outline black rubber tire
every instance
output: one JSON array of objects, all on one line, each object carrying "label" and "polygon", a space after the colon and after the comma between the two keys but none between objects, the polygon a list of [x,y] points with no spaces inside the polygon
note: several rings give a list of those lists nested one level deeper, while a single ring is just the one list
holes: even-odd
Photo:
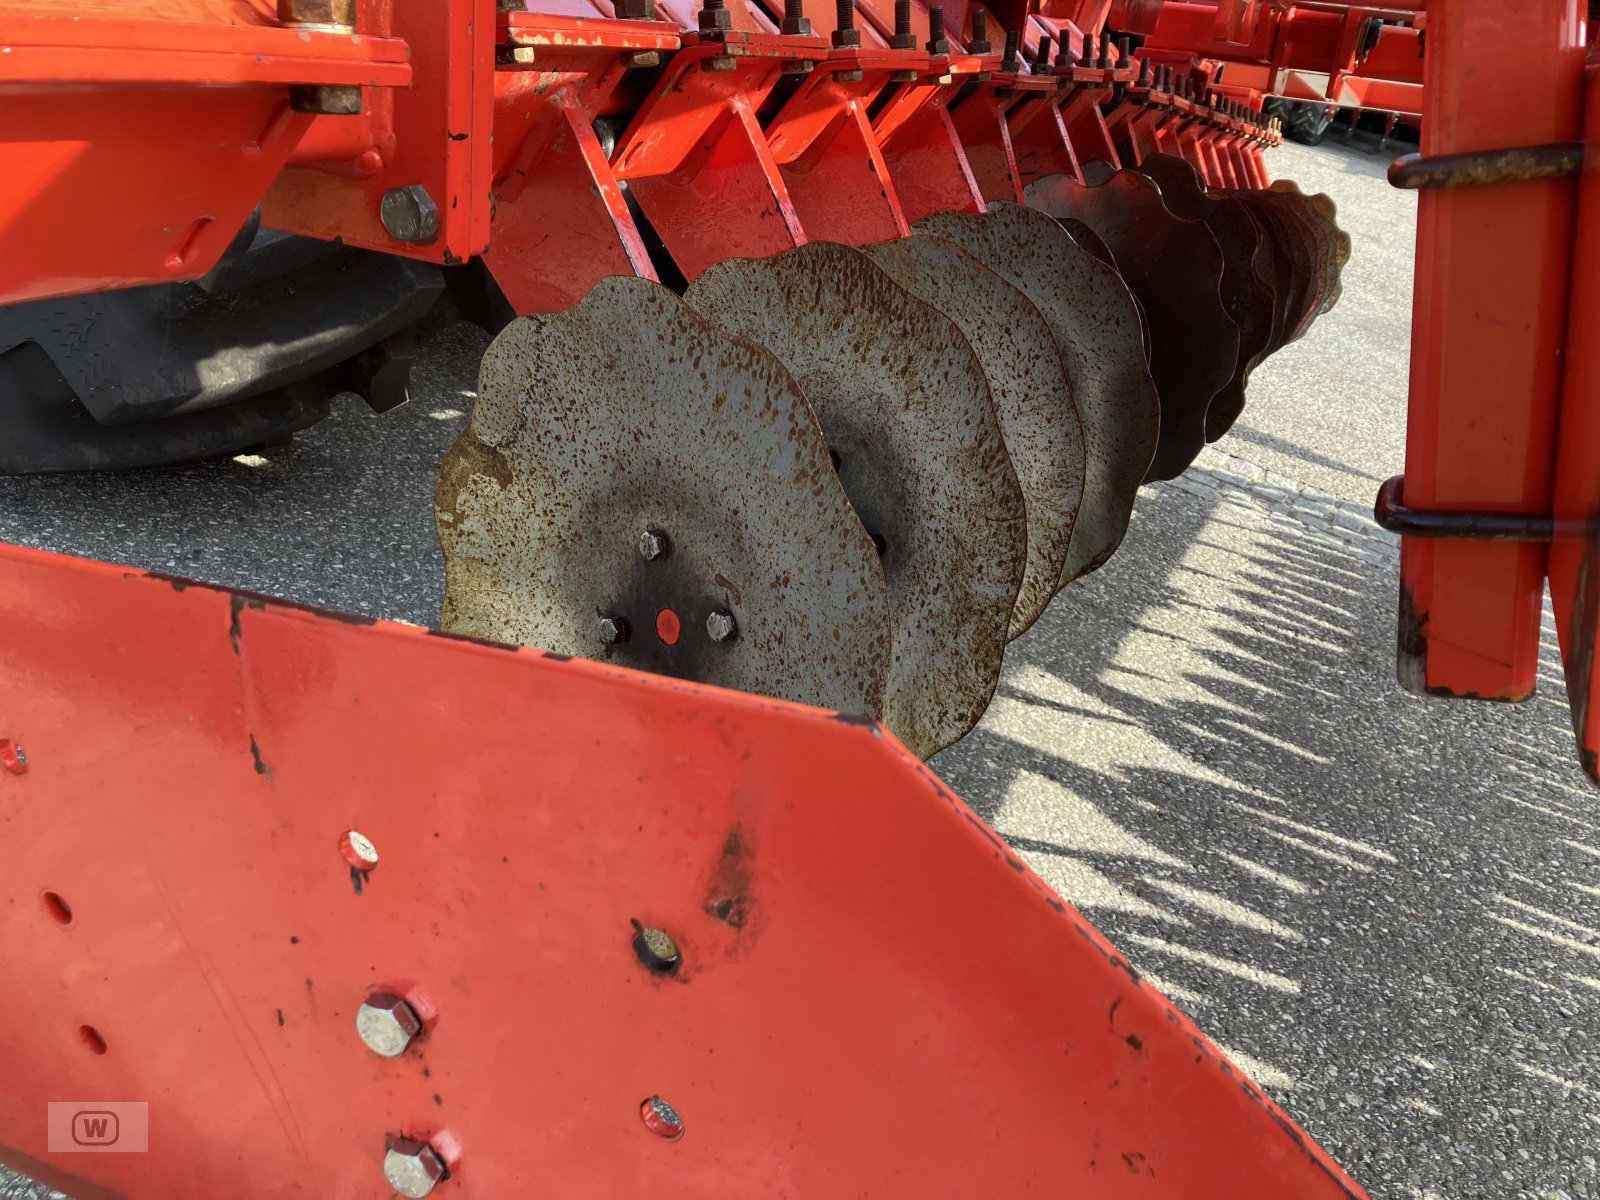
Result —
[{"label": "black rubber tire", "polygon": [[1285,102],[1293,106],[1285,125],[1285,133],[1292,141],[1309,146],[1316,146],[1322,143],[1333,120],[1325,106],[1306,102]]}]

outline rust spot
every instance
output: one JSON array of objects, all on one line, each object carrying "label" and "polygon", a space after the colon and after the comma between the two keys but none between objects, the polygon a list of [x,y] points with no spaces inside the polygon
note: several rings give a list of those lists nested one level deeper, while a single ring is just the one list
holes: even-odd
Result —
[{"label": "rust spot", "polygon": [[714,919],[740,931],[746,930],[754,915],[753,877],[754,843],[742,827],[736,825],[728,833],[712,870],[702,910]]},{"label": "rust spot", "polygon": [[259,775],[270,778],[270,770],[263,760],[256,737],[252,732],[249,736],[249,743],[255,772]]}]

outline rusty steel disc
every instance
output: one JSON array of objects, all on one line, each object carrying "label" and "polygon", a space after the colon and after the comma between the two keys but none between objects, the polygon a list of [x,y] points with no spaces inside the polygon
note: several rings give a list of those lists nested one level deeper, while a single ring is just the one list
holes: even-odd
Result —
[{"label": "rusty steel disc", "polygon": [[1047,321],[1063,356],[1069,390],[1079,412],[1085,445],[1085,488],[1061,581],[1063,585],[1103,564],[1117,548],[1126,530],[1137,489],[1149,465],[1158,437],[1159,407],[1141,343],[1137,305],[1117,272],[1078,244],[1057,221],[1023,205],[995,201],[986,214],[937,213],[917,223],[915,230],[962,246],[1030,299]]},{"label": "rusty steel disc", "polygon": [[1342,291],[1341,275],[1351,253],[1351,238],[1337,223],[1337,204],[1331,197],[1323,193],[1306,194],[1293,181],[1281,180],[1274,182],[1269,190],[1281,192],[1302,198],[1308,212],[1323,228],[1331,248],[1331,278],[1326,295],[1319,310],[1319,314],[1331,311]]},{"label": "rusty steel disc", "polygon": [[1026,560],[1026,519],[1022,494],[998,424],[981,362],[958,327],[935,308],[917,299],[860,251],[833,243],[813,243],[771,258],[722,261],[708,269],[687,289],[686,300],[702,315],[772,351],[797,378],[835,455],[838,477],[880,552],[891,601],[893,642],[882,720],[914,753],[925,758],[957,740],[975,725],[992,697]]},{"label": "rusty steel disc", "polygon": [[1207,413],[1214,396],[1228,387],[1238,356],[1239,330],[1224,308],[1221,296],[1222,251],[1203,222],[1176,217],[1165,205],[1153,179],[1125,169],[1090,187],[1067,175],[1050,175],[1026,185],[1026,203],[1057,218],[1077,218],[1092,228],[1109,246],[1122,276],[1144,310],[1151,336],[1150,366],[1160,398],[1161,434],[1147,480],[1168,479],[1182,473],[1205,445]]},{"label": "rusty steel disc", "polygon": [[1290,265],[1290,297],[1280,345],[1292,342],[1304,334],[1328,297],[1332,280],[1336,277],[1334,241],[1300,196],[1281,191],[1216,189],[1217,193],[1236,199],[1245,204],[1275,241],[1275,249]]},{"label": "rusty steel disc", "polygon": [[960,327],[983,367],[1005,444],[1022,489],[1027,525],[1027,555],[1022,584],[1011,615],[1008,637],[1014,639],[1039,617],[1059,587],[1084,486],[1084,443],[1079,415],[1071,397],[1060,350],[1041,312],[1017,289],[953,243],[923,234],[860,248],[912,295],[936,308]]},{"label": "rusty steel disc", "polygon": [[483,359],[478,399],[471,421],[444,459],[435,497],[438,532],[447,565],[442,629],[856,713],[881,712],[891,650],[889,596],[875,550],[832,470],[825,440],[798,385],[775,357],[704,320],[659,284],[629,277],[604,279],[570,311],[519,318],[499,334]]},{"label": "rusty steel disc", "polygon": [[1258,274],[1263,233],[1244,205],[1229,198],[1209,196],[1196,169],[1183,159],[1167,155],[1153,155],[1135,169],[1156,181],[1166,206],[1178,216],[1202,221],[1215,237],[1223,256],[1221,291],[1225,309],[1239,328],[1239,347],[1232,378],[1207,411],[1206,440],[1215,441],[1229,429],[1243,411],[1249,374],[1265,355],[1273,333],[1274,295],[1267,278]]},{"label": "rusty steel disc", "polygon": [[[1061,225],[1078,244],[1114,270],[1117,270],[1115,258],[1107,244],[1085,223],[1075,218],[1066,218],[1059,221]],[[1151,349],[1149,326],[1142,308],[1136,302],[1135,307],[1139,320],[1142,345],[1147,362]],[[1090,165],[1109,165],[1098,163]]]}]

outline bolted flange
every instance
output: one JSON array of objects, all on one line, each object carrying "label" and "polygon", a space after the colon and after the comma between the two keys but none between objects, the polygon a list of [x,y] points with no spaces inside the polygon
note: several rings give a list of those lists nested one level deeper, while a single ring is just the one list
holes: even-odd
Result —
[{"label": "bolted flange", "polygon": [[439,230],[439,210],[426,189],[420,185],[409,185],[386,190],[381,202],[380,217],[385,230],[397,241],[410,244],[429,244],[437,239]]},{"label": "bolted flange", "polygon": [[358,1034],[365,1045],[375,1053],[384,1057],[393,1058],[401,1055],[421,1029],[421,1022],[412,1008],[405,1000],[392,994],[379,992],[368,996],[358,1009],[355,1022]]},{"label": "bolted flange", "polygon": [[390,1186],[399,1194],[412,1200],[421,1200],[431,1194],[435,1186],[444,1175],[444,1164],[436,1152],[426,1143],[403,1137],[397,1137],[392,1142],[383,1159],[384,1175]]}]

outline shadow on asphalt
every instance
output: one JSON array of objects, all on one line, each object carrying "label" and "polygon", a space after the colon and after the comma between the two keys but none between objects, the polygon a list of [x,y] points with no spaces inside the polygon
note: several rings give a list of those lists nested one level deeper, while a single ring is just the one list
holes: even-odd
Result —
[{"label": "shadow on asphalt", "polygon": [[1600,806],[1576,765],[1552,636],[1547,639],[1543,696],[1520,708],[1417,700],[1401,693],[1393,678],[1395,556],[1328,543],[1254,505],[1163,487],[1144,492],[1130,539],[1106,568],[1064,592],[1036,627],[1012,645],[996,702],[979,729],[933,764],[1018,851],[1219,1041],[1377,1196],[1431,1198],[1503,1195],[1583,1195],[1585,1148],[1600,1142],[1600,1079],[1593,1050],[1600,981]]}]

